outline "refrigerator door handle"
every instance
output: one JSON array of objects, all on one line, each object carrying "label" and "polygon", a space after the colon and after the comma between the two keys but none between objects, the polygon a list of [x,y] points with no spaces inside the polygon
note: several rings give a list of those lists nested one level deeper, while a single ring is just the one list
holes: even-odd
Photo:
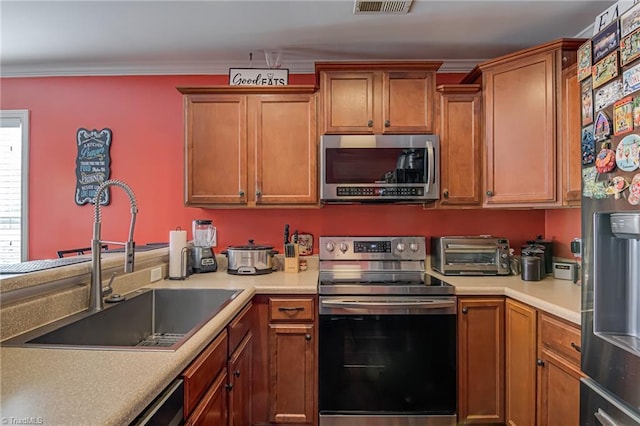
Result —
[{"label": "refrigerator door handle", "polygon": [[594,416],[602,426],[621,426],[613,420],[603,409],[599,408],[597,412],[594,413]]}]

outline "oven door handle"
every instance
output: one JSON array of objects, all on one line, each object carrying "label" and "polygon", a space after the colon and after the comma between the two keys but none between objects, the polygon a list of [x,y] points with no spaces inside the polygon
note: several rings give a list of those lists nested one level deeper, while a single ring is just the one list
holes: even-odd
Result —
[{"label": "oven door handle", "polygon": [[374,309],[378,310],[409,309],[419,309],[423,311],[441,309],[455,309],[456,305],[455,300],[450,300],[442,301],[434,299],[413,300],[391,301],[385,300],[381,301],[359,300],[325,300],[321,301],[321,308],[332,309],[354,309],[359,310]]}]

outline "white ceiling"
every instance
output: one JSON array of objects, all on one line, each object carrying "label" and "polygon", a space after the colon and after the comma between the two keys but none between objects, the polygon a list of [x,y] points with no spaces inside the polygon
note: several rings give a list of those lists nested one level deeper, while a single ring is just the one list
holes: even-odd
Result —
[{"label": "white ceiling", "polygon": [[312,72],[315,60],[444,60],[442,71],[468,71],[478,62],[562,37],[590,36],[589,28],[598,14],[616,1],[569,0],[557,1],[448,1],[414,0],[409,14],[399,15],[355,15],[353,0],[246,1],[242,0],[214,1],[56,1],[0,0],[0,72],[2,76],[35,75],[174,74],[225,74],[229,67],[265,67],[265,52],[280,52],[281,66],[295,73]]}]

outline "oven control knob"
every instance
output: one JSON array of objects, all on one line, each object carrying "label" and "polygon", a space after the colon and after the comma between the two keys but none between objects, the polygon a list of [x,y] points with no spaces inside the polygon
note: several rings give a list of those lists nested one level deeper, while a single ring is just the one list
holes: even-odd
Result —
[{"label": "oven control knob", "polygon": [[348,250],[348,246],[347,243],[343,242],[341,242],[339,246],[339,250],[343,253],[344,253]]},{"label": "oven control knob", "polygon": [[505,259],[509,256],[505,253],[502,253],[501,256],[504,260]]},{"label": "oven control knob", "polygon": [[417,243],[411,243],[410,246],[410,250],[414,252],[417,252],[419,248],[419,244]]},{"label": "oven control knob", "polygon": [[405,249],[405,243],[404,243],[401,242],[397,244],[396,248],[398,252],[403,252]]},{"label": "oven control knob", "polygon": [[327,242],[325,247],[328,252],[333,252],[335,248],[335,247],[334,243],[330,241],[331,242]]}]

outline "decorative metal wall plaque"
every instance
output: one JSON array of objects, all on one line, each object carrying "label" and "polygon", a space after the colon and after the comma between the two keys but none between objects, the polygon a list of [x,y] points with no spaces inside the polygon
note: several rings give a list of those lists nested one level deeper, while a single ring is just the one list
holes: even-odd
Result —
[{"label": "decorative metal wall plaque", "polygon": [[[75,201],[77,205],[83,205],[87,203],[93,203],[98,187],[110,177],[110,148],[112,140],[112,131],[106,128],[99,131],[95,129],[91,130],[79,128],[76,135],[77,150],[78,149],[76,161],[76,178]],[[108,205],[110,202],[110,191],[108,187],[99,201],[100,205]]]}]

